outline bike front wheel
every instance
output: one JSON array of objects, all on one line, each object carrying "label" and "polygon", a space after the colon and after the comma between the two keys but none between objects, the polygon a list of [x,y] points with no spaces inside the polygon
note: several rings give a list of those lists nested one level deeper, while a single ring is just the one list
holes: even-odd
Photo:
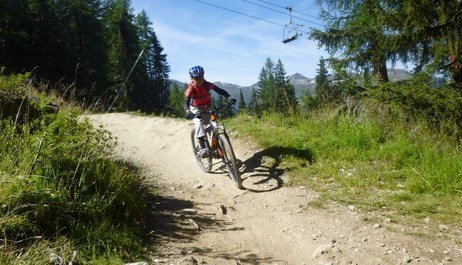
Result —
[{"label": "bike front wheel", "polygon": [[198,156],[198,152],[201,148],[198,140],[196,137],[195,129],[191,129],[191,142],[194,156],[195,156],[197,162],[202,170],[207,173],[210,173],[212,168],[212,158],[209,156],[204,158],[199,155]]},{"label": "bike front wheel", "polygon": [[219,144],[219,148],[222,154],[222,160],[228,170],[229,175],[234,184],[240,189],[242,189],[242,180],[237,167],[235,154],[229,139],[226,134],[221,134],[218,136]]}]

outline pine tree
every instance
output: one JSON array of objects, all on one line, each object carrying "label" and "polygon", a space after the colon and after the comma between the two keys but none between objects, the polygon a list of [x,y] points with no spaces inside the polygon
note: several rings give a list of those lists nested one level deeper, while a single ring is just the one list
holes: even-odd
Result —
[{"label": "pine tree", "polygon": [[99,0],[82,1],[64,0],[59,3],[56,10],[61,28],[61,42],[65,43],[66,48],[61,57],[52,61],[57,62],[63,62],[65,65],[61,68],[65,69],[67,80],[73,82],[81,98],[85,98],[90,102],[91,98],[97,98],[101,96],[104,90],[106,84],[107,56],[106,52],[107,48],[103,33],[104,27],[103,22],[100,18],[104,14]]},{"label": "pine tree", "polygon": [[283,112],[294,111],[297,104],[294,87],[290,83],[290,82],[280,58],[275,66],[273,62],[270,58],[267,58],[265,64],[260,73],[258,84],[258,102],[261,111],[278,112]]},{"label": "pine tree", "polygon": [[327,74],[328,74],[327,70],[325,66],[325,60],[321,57],[319,64],[318,63],[319,69],[317,70],[317,74],[315,78],[316,85],[315,89],[316,93],[316,97],[319,103],[324,104],[329,102],[329,87],[328,78]]},{"label": "pine tree", "polygon": [[243,94],[242,89],[240,89],[239,99],[238,101],[238,105],[239,111],[243,111],[242,112],[246,111],[247,107]]},{"label": "pine tree", "polygon": [[265,64],[260,73],[259,77],[257,93],[258,95],[258,100],[259,106],[261,111],[276,111],[277,101],[276,84],[274,74],[274,65],[273,61],[268,57]]},{"label": "pine tree", "polygon": [[108,2],[107,25],[108,40],[111,45],[109,48],[109,62],[110,66],[109,73],[109,79],[117,91],[113,91],[114,98],[118,92],[120,97],[114,106],[120,109],[125,109],[134,110],[139,109],[144,103],[144,92],[147,91],[148,83],[148,78],[146,72],[146,67],[143,61],[136,65],[130,78],[124,83],[129,74],[131,69],[139,55],[141,50],[141,45],[137,33],[137,29],[134,23],[134,16],[130,10],[129,0],[114,0]]},{"label": "pine tree", "polygon": [[183,104],[185,96],[184,97],[185,90],[187,86],[185,83],[184,88],[180,89],[176,83],[173,83],[169,95],[168,104],[175,115],[179,116],[183,116],[184,115]]},{"label": "pine tree", "polygon": [[252,88],[252,92],[250,101],[249,101],[247,109],[248,109],[250,114],[256,115],[260,115],[261,114],[261,110],[259,102],[258,94],[256,89],[254,88]]},{"label": "pine tree", "polygon": [[142,47],[145,49],[144,59],[144,63],[149,80],[149,86],[147,87],[148,91],[145,92],[147,103],[145,107],[150,110],[159,109],[164,108],[168,103],[168,75],[170,68],[167,62],[165,53],[163,55],[163,49],[154,31],[151,26],[152,24],[144,10],[136,17],[136,24],[138,29],[138,33]]},{"label": "pine tree", "polygon": [[289,78],[286,73],[284,66],[281,60],[279,59],[275,67],[274,72],[276,88],[276,106],[275,110],[279,112],[294,112],[296,107],[297,103],[295,92],[295,90],[293,86],[290,82]]}]

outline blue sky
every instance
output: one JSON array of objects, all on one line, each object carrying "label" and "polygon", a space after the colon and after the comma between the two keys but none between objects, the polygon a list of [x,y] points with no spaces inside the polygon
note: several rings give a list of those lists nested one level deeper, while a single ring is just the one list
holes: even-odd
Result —
[{"label": "blue sky", "polygon": [[[323,49],[319,49],[316,42],[308,40],[306,33],[298,39],[287,44],[282,43],[284,27],[290,20],[289,12],[282,7],[292,6],[293,13],[293,24],[303,24],[300,30],[306,32],[312,27],[318,27],[321,22],[318,18],[319,8],[314,4],[314,0],[299,1],[277,0],[164,0],[131,0],[135,15],[145,9],[153,25],[152,26],[158,37],[167,55],[167,60],[171,67],[170,78],[183,82],[189,82],[188,69],[195,65],[202,65],[205,69],[205,76],[208,81],[219,81],[246,86],[257,82],[259,74],[267,58],[271,58],[275,62],[280,58],[288,75],[298,72],[308,77],[314,77],[321,56],[328,57]],[[205,2],[252,16],[257,18],[250,17],[199,2]],[[269,10],[273,9],[285,14]]]}]

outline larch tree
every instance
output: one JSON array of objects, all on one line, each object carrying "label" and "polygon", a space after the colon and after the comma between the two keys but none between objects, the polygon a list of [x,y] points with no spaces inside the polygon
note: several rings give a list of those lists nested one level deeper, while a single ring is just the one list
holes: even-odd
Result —
[{"label": "larch tree", "polygon": [[378,82],[388,82],[386,63],[393,65],[399,62],[416,64],[415,71],[425,70],[430,73],[442,72],[449,73],[458,88],[462,88],[462,2],[458,0],[405,0],[401,1],[391,0],[382,0],[378,1],[368,0],[355,1],[351,0],[318,0],[317,2],[322,8],[321,16],[325,22],[325,29],[313,29],[311,38],[318,41],[332,56],[331,61],[336,69],[354,68],[365,73],[371,72]]},{"label": "larch tree", "polygon": [[400,49],[399,58],[404,61],[408,61],[417,65],[416,70],[419,71],[423,69],[433,72],[438,72],[449,73],[457,87],[462,91],[462,1],[458,0],[440,0],[436,1],[426,0],[404,0],[396,3],[395,8],[394,16],[390,16],[390,23],[398,33],[393,44]]},{"label": "larch tree", "polygon": [[326,24],[325,30],[317,29],[312,30],[311,38],[318,41],[333,57],[331,58],[333,65],[340,69],[352,68],[358,71],[364,71],[364,69],[372,69],[373,74],[378,82],[389,82],[386,63],[390,56],[385,46],[390,30],[386,27],[387,5],[383,5],[382,1],[364,0],[360,1],[348,0],[316,0],[322,9],[321,16]]}]

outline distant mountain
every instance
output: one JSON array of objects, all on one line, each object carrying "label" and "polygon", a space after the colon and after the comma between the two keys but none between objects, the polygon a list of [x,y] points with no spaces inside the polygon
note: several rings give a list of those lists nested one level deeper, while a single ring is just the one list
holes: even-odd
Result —
[{"label": "distant mountain", "polygon": [[301,97],[302,91],[304,91],[309,90],[310,94],[314,95],[315,88],[315,84],[314,79],[311,79],[306,77],[299,73],[295,73],[288,78],[290,82],[294,87],[297,99]]},{"label": "distant mountain", "polygon": [[[251,99],[252,88],[257,85],[256,84],[249,86],[241,86],[234,84],[217,81],[216,82],[212,82],[216,85],[221,88],[225,90],[233,97],[237,99],[239,99],[240,94],[240,90],[242,90],[245,101],[247,102]],[[170,88],[173,84],[175,84],[180,88],[184,88],[187,84],[173,79],[169,79],[170,84]]]},{"label": "distant mountain", "polygon": [[252,89],[254,85],[250,86],[241,86],[229,83],[227,83],[216,81],[218,82],[214,82],[214,84],[221,88],[225,90],[233,97],[237,99],[239,99],[240,94],[240,90],[242,90],[243,95],[246,102],[247,104],[249,100],[250,100],[252,91]]},{"label": "distant mountain", "polygon": [[[248,103],[251,97],[252,91],[253,88],[257,88],[257,84],[246,86],[242,86],[230,83],[221,82],[219,81],[214,82],[214,84],[230,93],[230,95],[237,99],[239,99],[240,90],[242,90],[245,101]],[[302,91],[308,89],[312,93],[314,93],[314,88],[315,86],[314,79],[311,79],[304,76],[301,74],[297,73],[290,76],[289,79],[290,83],[294,86],[297,98],[300,96]],[[173,79],[169,79],[171,86],[175,83],[178,87],[183,88],[186,84],[182,82]]]},{"label": "distant mountain", "polygon": [[[297,98],[300,98],[302,91],[308,90],[313,96],[315,93],[315,88],[316,84],[314,78],[308,78],[303,75],[299,73],[295,73],[289,77],[289,81],[294,87]],[[215,81],[214,84],[221,88],[226,90],[232,96],[237,99],[239,99],[240,90],[242,90],[245,101],[248,103],[251,97],[252,88],[257,88],[257,84],[246,86],[242,86],[230,83]],[[404,80],[410,78],[411,74],[407,71],[402,69],[388,69],[388,73],[390,81],[395,81]],[[176,80],[170,79],[171,85],[175,83],[178,87],[182,88],[187,84]],[[330,80],[335,79],[335,76],[329,75]]]},{"label": "distant mountain", "polygon": [[411,77],[411,73],[406,70],[402,69],[387,69],[389,80],[393,82],[394,81],[399,81],[403,80],[408,79]]}]

